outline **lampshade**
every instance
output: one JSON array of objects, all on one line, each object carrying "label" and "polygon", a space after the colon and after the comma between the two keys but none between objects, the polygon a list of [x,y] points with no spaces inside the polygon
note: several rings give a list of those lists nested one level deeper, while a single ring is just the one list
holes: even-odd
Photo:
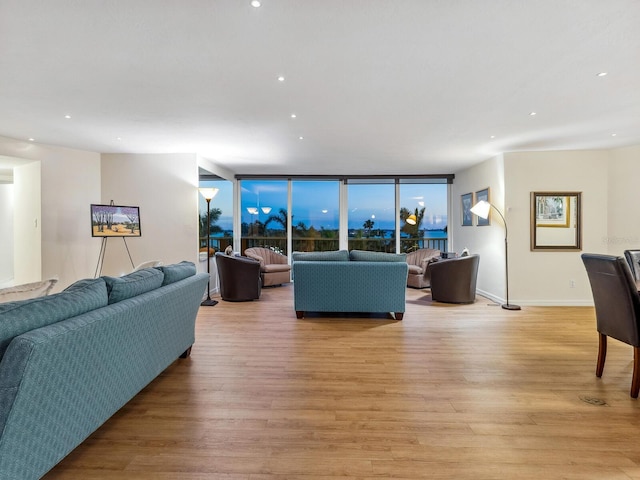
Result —
[{"label": "lampshade", "polygon": [[199,188],[199,191],[204,198],[209,201],[216,196],[220,189],[216,188]]},{"label": "lampshade", "polygon": [[258,214],[258,210],[257,207],[247,207],[248,214],[249,213],[253,215]]},{"label": "lampshade", "polygon": [[484,219],[488,218],[491,206],[491,203],[481,200],[470,209],[471,212],[480,217]]},{"label": "lampshade", "polygon": [[406,223],[410,225],[416,225],[417,221],[417,218],[415,214],[410,214],[406,219]]},{"label": "lampshade", "polygon": [[262,210],[264,214],[269,214],[272,209],[272,207],[261,207],[261,211]]}]

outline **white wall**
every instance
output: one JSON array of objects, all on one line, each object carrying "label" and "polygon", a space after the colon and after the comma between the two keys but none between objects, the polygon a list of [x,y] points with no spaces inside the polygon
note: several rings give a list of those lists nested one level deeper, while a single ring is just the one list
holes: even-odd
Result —
[{"label": "white wall", "polygon": [[[496,301],[504,303],[506,292],[504,226],[499,216],[492,210],[491,215],[491,224],[487,226],[475,226],[476,220],[474,215],[474,226],[461,226],[461,194],[474,193],[489,187],[490,191],[489,201],[504,213],[504,179],[503,156],[497,156],[473,167],[456,174],[452,190],[452,215],[449,228],[453,230],[454,243],[449,249],[459,253],[465,248],[469,249],[470,253],[480,254],[477,289],[478,293]],[[509,226],[509,238],[511,238],[511,226],[508,211],[505,216]],[[513,297],[510,291],[510,303]],[[514,282],[510,282],[510,288]]]},{"label": "white wall", "polygon": [[[452,226],[455,240],[454,250],[459,251],[465,247],[481,255],[478,283],[478,292],[503,303],[505,294],[504,269],[504,231],[499,218],[494,213],[491,227],[460,227],[460,195],[490,186],[491,200],[504,214],[508,223],[509,273],[509,289],[510,303],[525,305],[593,305],[592,296],[585,270],[580,257],[583,252],[621,254],[626,248],[640,248],[640,222],[636,222],[632,207],[639,199],[637,164],[640,153],[640,146],[611,150],[531,152],[506,153],[456,174],[453,192]],[[531,251],[530,241],[531,210],[529,197],[533,191],[582,191],[582,251]]]},{"label": "white wall", "polygon": [[16,285],[38,281],[42,276],[42,227],[41,204],[41,163],[37,161],[14,167],[14,281]]},{"label": "white wall", "polygon": [[[102,183],[102,194],[93,199],[93,203],[108,203],[112,200],[117,204],[139,206],[142,236],[126,240],[134,265],[150,260],[159,260],[166,264],[187,260],[198,264],[198,160],[196,154],[103,154],[101,171]],[[117,276],[131,271],[132,267],[123,240],[117,238],[108,240],[102,274]]]},{"label": "white wall", "polygon": [[606,237],[602,239],[603,249],[598,252],[620,255],[627,249],[640,249],[640,217],[637,213],[637,207],[640,203],[640,150],[640,146],[611,150],[608,180],[608,232]]},{"label": "white wall", "polygon": [[[506,201],[510,208],[510,276],[512,297],[515,303],[534,305],[592,305],[592,296],[586,272],[580,256],[584,252],[605,252],[607,247],[602,241],[607,237],[608,207],[607,197],[609,150],[581,151],[524,152],[505,154]],[[582,192],[582,251],[530,251],[530,193],[535,191],[571,191]],[[572,280],[576,286],[571,287]]]},{"label": "white wall", "polygon": [[0,288],[13,280],[14,276],[14,271],[13,267],[14,261],[14,239],[13,192],[14,188],[13,183],[9,184],[4,184],[0,183],[0,276]]},{"label": "white wall", "polygon": [[[100,245],[92,241],[90,234],[89,209],[90,200],[100,193],[100,156],[96,153],[38,144],[4,137],[0,137],[0,155],[37,162],[39,170],[40,186],[36,187],[34,175],[21,189],[33,200],[39,194],[37,217],[41,240],[41,267],[32,268],[29,264],[36,254],[32,247],[24,252],[26,256],[14,263],[17,284],[19,279],[18,272],[25,268],[26,274],[20,274],[20,280],[32,281],[55,276],[59,278],[55,291],[60,290],[79,279],[93,276]],[[25,222],[22,228],[35,227],[34,211],[13,218],[16,225]],[[14,247],[18,250],[18,244],[24,240],[20,234]],[[16,201],[14,205],[25,203]],[[20,194],[14,190],[15,196]]]}]

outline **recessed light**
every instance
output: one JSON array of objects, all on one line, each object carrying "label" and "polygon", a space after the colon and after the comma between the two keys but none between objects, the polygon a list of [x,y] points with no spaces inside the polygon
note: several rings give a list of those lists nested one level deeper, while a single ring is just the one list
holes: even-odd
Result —
[{"label": "recessed light", "polygon": [[303,136],[299,136],[299,140],[303,140],[305,138]]},{"label": "recessed light", "polygon": [[28,141],[33,142],[36,140],[33,138],[29,138]]},{"label": "recessed light", "polygon": [[611,134],[612,137],[616,137],[617,135],[618,134],[615,133]]},{"label": "recessed light", "polygon": [[285,78],[284,76],[278,76],[278,78],[277,78],[279,82],[284,82]]},{"label": "recessed light", "polygon": [[257,8],[261,6],[261,2],[258,0],[253,0],[249,3],[254,7]]},{"label": "recessed light", "polygon": [[534,116],[537,115],[537,112],[530,112],[529,114],[530,116]]},{"label": "recessed light", "polygon": [[493,139],[495,138],[495,135],[491,135],[490,138]]},{"label": "recessed light", "polygon": [[295,119],[296,117],[297,119],[297,115],[294,113],[292,113],[291,116],[291,118]]},{"label": "recessed light", "polygon": [[65,115],[64,118],[67,119],[71,119],[71,115]]},{"label": "recessed light", "polygon": [[607,75],[607,72],[601,72],[596,75],[599,77],[603,77]]},{"label": "recessed light", "polygon": [[116,140],[121,141],[122,139],[122,137],[117,137]]}]

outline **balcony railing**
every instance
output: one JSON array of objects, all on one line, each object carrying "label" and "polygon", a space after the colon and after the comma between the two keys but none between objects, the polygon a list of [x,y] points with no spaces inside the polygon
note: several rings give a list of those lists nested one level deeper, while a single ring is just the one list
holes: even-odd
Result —
[{"label": "balcony railing", "polygon": [[[339,249],[339,240],[313,237],[295,237],[292,243],[293,251],[334,251]],[[348,246],[350,250],[354,249],[395,253],[395,238],[348,238]],[[448,238],[401,238],[400,243],[400,249],[403,254],[422,248],[432,248],[447,252],[448,248]],[[241,237],[241,252],[251,247],[268,247],[285,254],[287,253],[287,238],[272,236]],[[233,237],[211,237],[210,244],[217,251],[223,251],[229,245],[233,245]],[[202,247],[206,246],[206,237],[202,237],[199,242]]]}]

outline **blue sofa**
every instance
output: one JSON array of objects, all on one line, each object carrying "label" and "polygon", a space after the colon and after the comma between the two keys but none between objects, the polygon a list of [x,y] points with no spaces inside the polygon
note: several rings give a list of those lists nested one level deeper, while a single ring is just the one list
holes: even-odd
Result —
[{"label": "blue sofa", "polygon": [[0,304],[0,480],[28,480],[39,479],[180,356],[187,357],[195,338],[195,318],[209,278],[205,273],[198,274],[193,263],[183,262],[178,264],[141,270],[123,277],[108,277],[80,280],[60,293],[34,299]]},{"label": "blue sofa", "polygon": [[350,252],[344,250],[328,252],[296,252],[292,254],[293,263],[292,268],[294,292],[294,308],[298,318],[303,318],[306,312],[392,312],[397,320],[402,320],[405,309],[406,288],[408,271],[406,255],[354,250]]}]

